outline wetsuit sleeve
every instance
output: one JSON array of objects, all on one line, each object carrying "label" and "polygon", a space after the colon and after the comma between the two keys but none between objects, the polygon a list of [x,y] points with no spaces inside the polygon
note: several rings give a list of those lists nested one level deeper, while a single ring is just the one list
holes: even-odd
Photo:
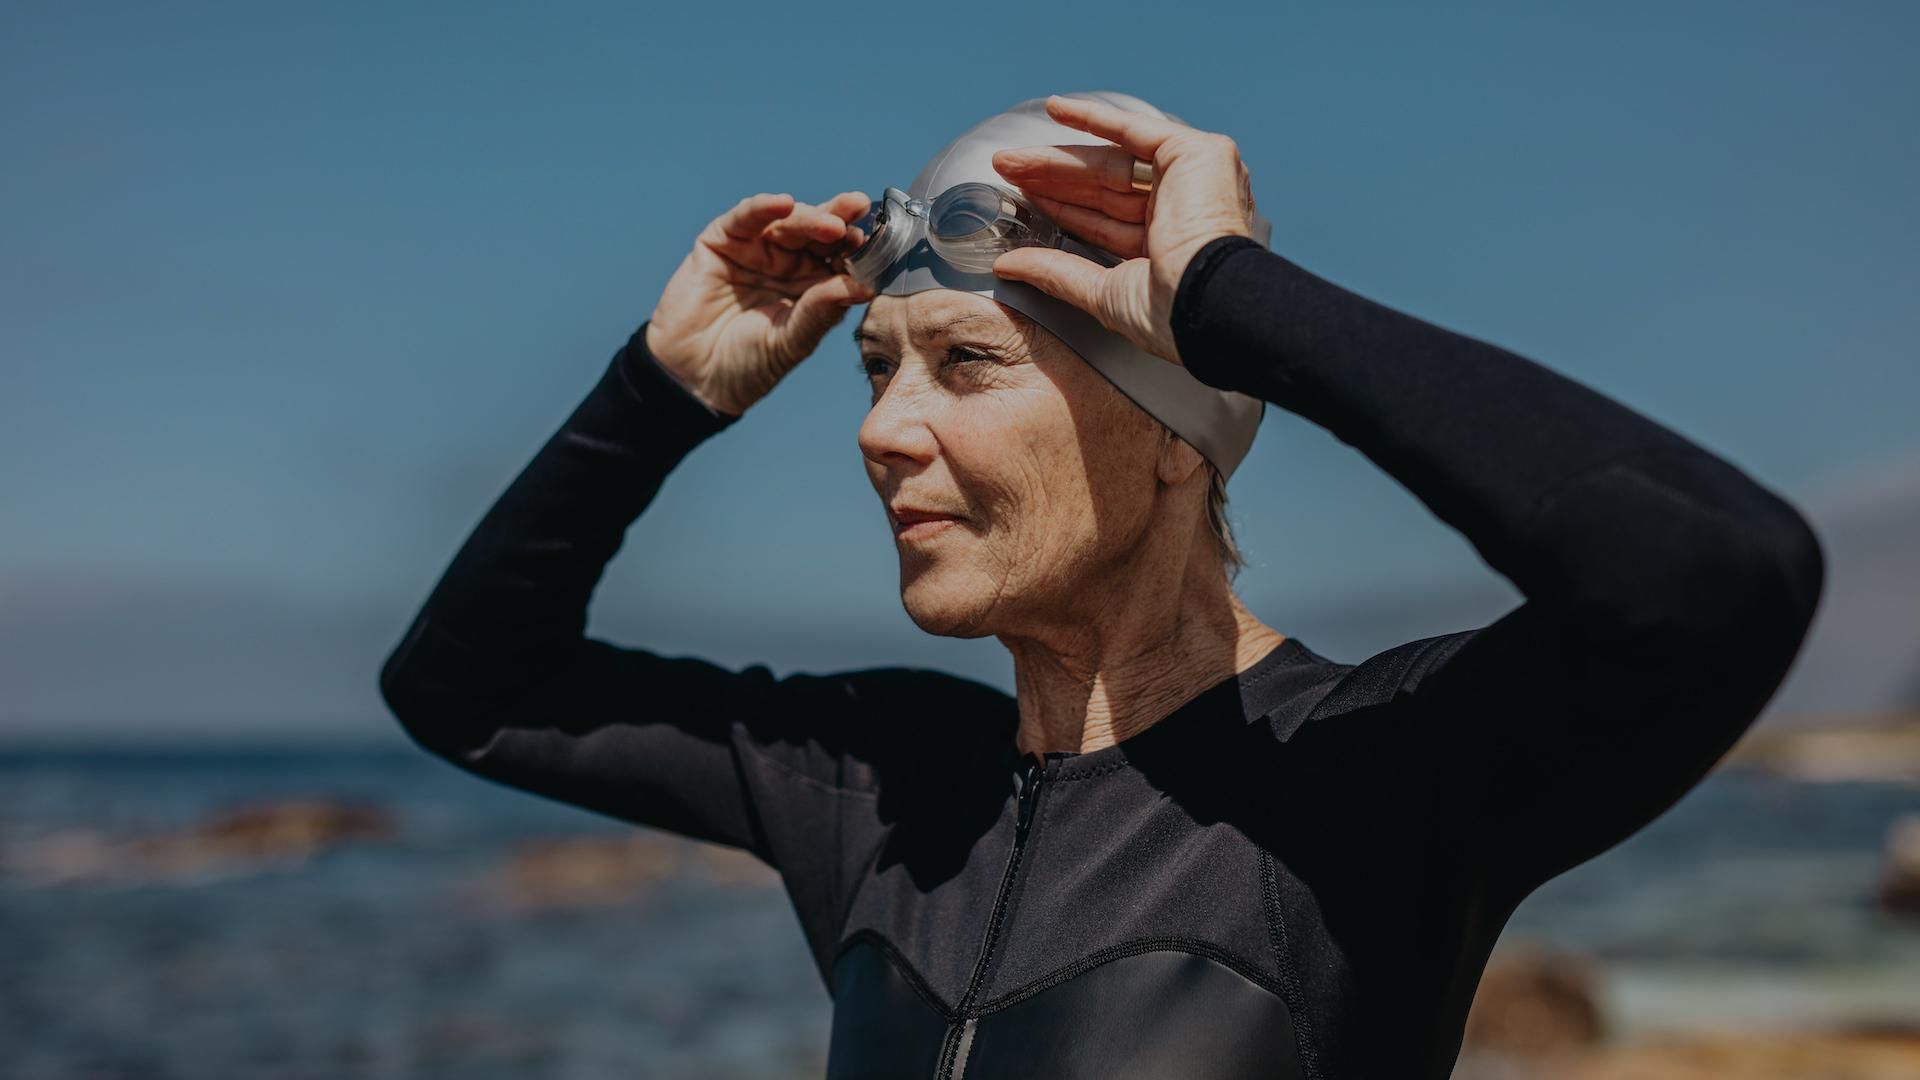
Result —
[{"label": "wetsuit sleeve", "polygon": [[646,348],[643,326],[615,356],[594,387],[483,517],[452,561],[380,671],[379,687],[391,711],[418,744],[475,774],[636,823],[749,850],[784,873],[803,893],[819,883],[818,908],[831,905],[838,857],[858,857],[840,815],[871,820],[874,780],[868,711],[858,673],[773,675],[764,664],[733,671],[699,658],[618,646],[584,636],[590,597],[631,522],[650,504],[672,468],[696,446],[738,419],[710,409],[656,362]]},{"label": "wetsuit sleeve", "polygon": [[1488,626],[1408,643],[1362,662],[1347,677],[1394,722],[1359,728],[1389,733],[1396,747],[1372,747],[1418,792],[1408,810],[1455,822],[1460,846],[1522,892],[1618,843],[1678,801],[1740,738],[1778,687],[1803,641],[1824,582],[1824,553],[1807,520],[1788,503],[1721,458],[1601,393],[1505,349],[1438,327],[1350,292],[1244,237],[1210,241],[1184,272],[1172,311],[1175,341],[1188,370],[1207,384],[1260,396],[1323,427],[1393,476],[1522,592],[1524,602]]}]

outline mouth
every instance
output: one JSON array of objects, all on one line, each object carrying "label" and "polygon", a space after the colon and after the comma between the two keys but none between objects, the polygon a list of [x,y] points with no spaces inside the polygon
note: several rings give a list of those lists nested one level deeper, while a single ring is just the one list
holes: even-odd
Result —
[{"label": "mouth", "polygon": [[960,517],[935,511],[910,508],[892,508],[893,531],[896,539],[923,539],[943,532],[962,521]]}]

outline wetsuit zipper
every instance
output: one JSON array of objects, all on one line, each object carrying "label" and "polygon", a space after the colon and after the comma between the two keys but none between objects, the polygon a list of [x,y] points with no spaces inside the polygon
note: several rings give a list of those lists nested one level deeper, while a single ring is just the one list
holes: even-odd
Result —
[{"label": "wetsuit zipper", "polygon": [[980,949],[968,984],[956,1009],[956,1019],[950,1025],[935,1072],[935,1080],[952,1080],[963,1074],[966,1049],[971,1045],[973,1019],[965,1017],[982,983],[995,940],[998,934],[1005,904],[1018,869],[1019,860],[1030,829],[1038,789],[1045,774],[1045,765],[1029,756],[1025,760],[1020,791],[1017,796],[1015,832]]}]

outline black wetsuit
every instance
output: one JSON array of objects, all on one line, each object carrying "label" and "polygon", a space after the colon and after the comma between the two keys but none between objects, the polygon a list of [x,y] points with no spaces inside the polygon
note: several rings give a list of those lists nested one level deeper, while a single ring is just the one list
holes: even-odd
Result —
[{"label": "black wetsuit", "polygon": [[1172,313],[1177,343],[1195,377],[1264,398],[1321,425],[1393,475],[1524,593],[1524,601],[1491,625],[1409,642],[1352,663],[1329,660],[1292,636],[1246,672],[1220,682],[1119,746],[1051,755],[1037,773],[1015,748],[1015,700],[997,688],[934,670],[892,667],[784,676],[585,638],[587,604],[605,565],[679,459],[728,425],[658,366],[636,332],[586,398],[481,521],[382,670],[382,694],[422,746],[484,777],[641,824],[750,850],[780,872],[834,1005],[830,1077],[1437,1078],[1449,1075],[1483,965],[1510,912],[1537,885],[1620,842],[1678,800],[1746,730],[1790,668],[1823,587],[1823,549],[1799,512],[1729,463],[1603,395],[1527,359],[1356,296],[1245,238],[1210,242],[1185,271]]}]

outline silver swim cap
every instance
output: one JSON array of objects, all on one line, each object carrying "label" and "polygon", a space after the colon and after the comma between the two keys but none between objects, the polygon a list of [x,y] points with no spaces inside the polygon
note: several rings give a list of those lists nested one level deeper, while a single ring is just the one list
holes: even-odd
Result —
[{"label": "silver swim cap", "polygon": [[[881,295],[906,295],[932,289],[950,289],[987,297],[1021,313],[1059,338],[1145,411],[1201,452],[1225,477],[1230,477],[1250,449],[1266,406],[1260,398],[1207,386],[1180,366],[1140,349],[1126,338],[1105,328],[1090,314],[1031,285],[957,267],[933,249],[922,230],[915,243],[878,272],[874,286]],[[977,124],[940,150],[905,192],[922,208],[960,184],[1009,185],[990,162],[995,151],[1033,145],[1111,145],[1105,138],[1062,125],[1046,114],[1045,99],[1034,97]],[[1059,95],[1090,100],[1185,123],[1131,95],[1109,90]],[[1075,238],[1066,248],[1077,248],[1111,266],[1119,257]],[[1256,212],[1253,221],[1254,235],[1263,245],[1270,244],[1271,223]]]}]

